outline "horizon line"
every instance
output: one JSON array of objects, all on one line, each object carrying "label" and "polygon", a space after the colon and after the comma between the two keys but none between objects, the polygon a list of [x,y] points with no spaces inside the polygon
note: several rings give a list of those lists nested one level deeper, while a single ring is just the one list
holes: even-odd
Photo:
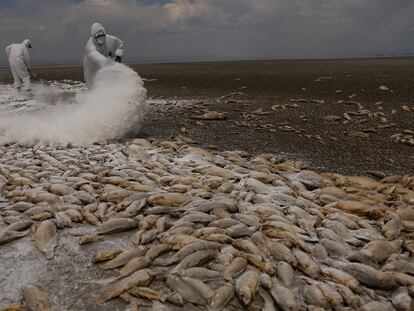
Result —
[{"label": "horizon line", "polygon": [[[388,59],[409,58],[414,57],[414,53],[406,53],[402,54],[380,54],[373,56],[338,57],[327,57],[291,58],[258,58],[246,59],[242,58],[238,59],[221,58],[211,59],[203,59],[173,60],[175,59],[167,60],[133,60],[124,64],[132,66],[137,65],[162,64],[198,63],[223,62],[245,62],[268,61],[306,61],[337,60],[379,59]],[[81,67],[83,66],[81,62],[70,61],[58,63],[48,63],[42,61],[38,62],[35,62],[31,68],[58,67]],[[10,64],[6,63],[2,63],[0,66],[0,70],[8,69]]]}]

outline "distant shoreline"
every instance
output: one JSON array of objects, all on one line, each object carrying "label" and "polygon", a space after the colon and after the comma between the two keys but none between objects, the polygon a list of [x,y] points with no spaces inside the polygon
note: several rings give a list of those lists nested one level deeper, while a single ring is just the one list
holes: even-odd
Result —
[{"label": "distant shoreline", "polygon": [[[224,60],[196,60],[162,61],[164,60],[156,61],[134,61],[125,63],[130,66],[140,65],[163,64],[189,64],[212,63],[235,63],[258,62],[288,62],[313,61],[317,62],[324,61],[348,61],[363,60],[390,59],[410,59],[414,58],[414,54],[402,55],[389,55],[370,56],[352,57],[349,58],[345,57],[319,58],[292,58],[270,59],[255,59],[247,60],[249,59]],[[80,63],[56,64],[34,64],[33,68],[65,68],[69,67],[71,68],[82,67],[81,61]],[[9,70],[8,64],[0,64],[0,70]]]}]

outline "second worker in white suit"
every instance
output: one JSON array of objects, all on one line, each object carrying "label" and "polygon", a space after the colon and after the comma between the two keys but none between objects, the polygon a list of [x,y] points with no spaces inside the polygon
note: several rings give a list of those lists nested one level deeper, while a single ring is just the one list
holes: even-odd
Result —
[{"label": "second worker in white suit", "polygon": [[94,79],[98,70],[114,61],[121,62],[123,54],[123,42],[115,36],[107,35],[103,26],[98,23],[94,23],[91,28],[91,37],[87,43],[85,50],[85,55],[83,65],[85,82],[89,88],[93,87]]},{"label": "second worker in white suit", "polygon": [[28,49],[31,48],[31,43],[29,39],[25,39],[21,44],[14,43],[6,47],[5,51],[7,55],[12,73],[14,80],[14,87],[19,88],[23,85],[26,90],[30,89],[31,84],[30,75],[31,77],[30,66],[30,57]]}]

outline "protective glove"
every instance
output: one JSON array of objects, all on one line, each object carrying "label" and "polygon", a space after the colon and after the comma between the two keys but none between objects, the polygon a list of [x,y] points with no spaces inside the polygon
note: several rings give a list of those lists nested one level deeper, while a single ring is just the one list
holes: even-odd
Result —
[{"label": "protective glove", "polygon": [[116,56],[115,61],[116,62],[121,63],[121,57],[120,56]]}]

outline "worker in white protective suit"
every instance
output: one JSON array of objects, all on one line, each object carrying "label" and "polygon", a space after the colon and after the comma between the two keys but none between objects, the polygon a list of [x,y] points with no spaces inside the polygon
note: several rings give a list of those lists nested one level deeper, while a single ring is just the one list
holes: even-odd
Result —
[{"label": "worker in white protective suit", "polygon": [[25,39],[22,43],[18,44],[12,44],[8,46],[5,50],[7,55],[14,80],[14,87],[21,88],[23,82],[24,89],[29,90],[31,85],[30,76],[31,78],[29,48],[31,48],[31,43],[29,39]]},{"label": "worker in white protective suit", "polygon": [[83,66],[84,72],[84,78],[86,83],[89,88],[93,87],[94,78],[98,70],[114,61],[121,63],[123,52],[123,42],[115,36],[107,35],[103,26],[98,23],[94,23],[91,28],[91,37],[87,43],[85,50],[85,54]]}]

